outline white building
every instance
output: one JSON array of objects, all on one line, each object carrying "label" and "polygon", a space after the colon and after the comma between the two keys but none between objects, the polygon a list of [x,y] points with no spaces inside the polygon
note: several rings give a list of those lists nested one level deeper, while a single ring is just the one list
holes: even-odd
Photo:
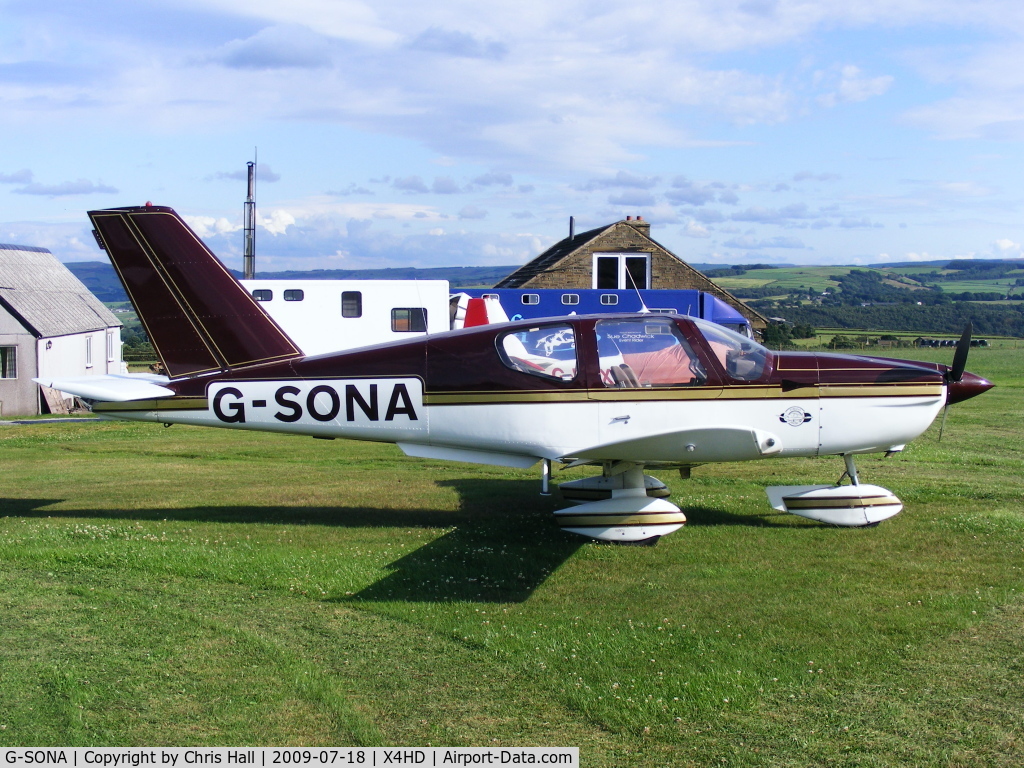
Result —
[{"label": "white building", "polygon": [[65,406],[63,394],[49,390],[43,391],[32,379],[36,377],[77,377],[89,375],[127,372],[121,354],[120,322],[49,250],[36,247],[0,244],[0,416],[32,415],[48,412],[61,412]]}]

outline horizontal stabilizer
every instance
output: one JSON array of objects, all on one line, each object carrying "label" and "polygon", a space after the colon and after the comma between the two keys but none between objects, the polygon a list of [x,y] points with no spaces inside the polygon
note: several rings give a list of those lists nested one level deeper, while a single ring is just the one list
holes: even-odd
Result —
[{"label": "horizontal stabilizer", "polygon": [[175,395],[174,391],[157,383],[154,379],[166,381],[164,377],[117,375],[96,375],[84,377],[59,379],[47,378],[36,378],[32,380],[37,383],[84,399],[113,402],[123,402],[150,399],[166,398]]}]

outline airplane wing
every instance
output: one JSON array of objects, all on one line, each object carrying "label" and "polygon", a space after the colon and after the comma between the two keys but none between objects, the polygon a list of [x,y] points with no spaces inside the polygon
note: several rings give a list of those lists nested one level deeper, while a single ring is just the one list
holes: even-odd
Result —
[{"label": "airplane wing", "polygon": [[73,378],[33,378],[36,383],[85,399],[112,402],[123,402],[139,400],[164,398],[174,395],[174,391],[160,384],[167,383],[167,378],[162,376],[107,374]]},{"label": "airplane wing", "polygon": [[782,440],[778,436],[766,431],[747,427],[724,425],[677,430],[606,443],[573,452],[572,457],[580,460],[661,462],[695,464],[750,460],[778,454],[783,448]]}]

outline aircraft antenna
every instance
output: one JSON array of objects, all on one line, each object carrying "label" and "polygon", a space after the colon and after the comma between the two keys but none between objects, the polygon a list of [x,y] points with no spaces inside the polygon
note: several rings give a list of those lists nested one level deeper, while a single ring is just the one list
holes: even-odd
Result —
[{"label": "aircraft antenna", "polygon": [[643,314],[650,314],[651,310],[647,307],[638,287],[635,282],[635,280],[629,270],[625,268],[625,275],[628,281],[637,295],[639,301],[641,306],[640,313]]},{"label": "aircraft antenna", "polygon": [[254,152],[254,161],[247,163],[247,196],[244,206],[244,244],[243,267],[243,279],[250,280],[255,278],[255,193],[256,171],[256,156]]}]

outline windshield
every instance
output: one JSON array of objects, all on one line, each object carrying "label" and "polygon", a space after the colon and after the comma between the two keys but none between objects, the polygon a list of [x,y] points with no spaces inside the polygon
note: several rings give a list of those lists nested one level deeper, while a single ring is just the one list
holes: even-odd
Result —
[{"label": "windshield", "polygon": [[707,376],[699,360],[671,320],[651,318],[650,319],[600,320],[596,327],[602,381],[605,386],[625,388],[701,385],[706,382]]},{"label": "windshield", "polygon": [[742,381],[754,381],[762,377],[769,355],[768,350],[756,342],[748,338],[717,324],[697,319],[691,318],[708,343],[713,353],[725,371],[731,378]]}]

